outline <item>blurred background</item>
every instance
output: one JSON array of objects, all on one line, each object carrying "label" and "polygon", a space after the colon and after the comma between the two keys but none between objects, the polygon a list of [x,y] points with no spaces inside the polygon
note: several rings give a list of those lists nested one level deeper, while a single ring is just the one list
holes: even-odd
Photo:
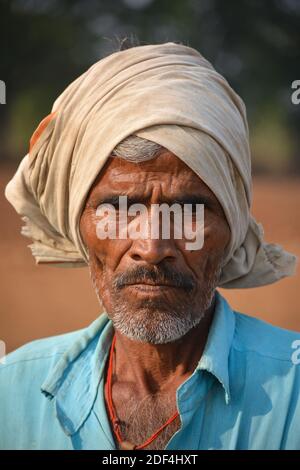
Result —
[{"label": "blurred background", "polygon": [[[179,41],[199,50],[229,82],[246,102],[250,129],[254,180],[254,195],[253,214],[264,226],[267,241],[281,244],[288,250],[300,256],[300,106],[292,103],[292,82],[300,79],[300,0],[271,0],[267,2],[252,0],[231,1],[213,0],[13,0],[0,0],[0,42],[1,46],[0,77],[6,84],[6,104],[0,106],[0,203],[1,219],[0,244],[0,339],[6,342],[8,352],[33,339],[65,332],[87,326],[99,313],[100,309],[91,286],[87,268],[70,270],[48,267],[37,267],[27,246],[29,241],[20,235],[20,219],[3,196],[5,185],[13,175],[21,158],[27,153],[29,139],[42,118],[49,113],[53,102],[66,86],[96,61],[118,49],[118,44],[126,37],[136,39],[141,44]],[[300,272],[298,267],[297,275],[270,286],[246,290],[220,290],[236,310],[261,318],[275,325],[300,331]]]}]

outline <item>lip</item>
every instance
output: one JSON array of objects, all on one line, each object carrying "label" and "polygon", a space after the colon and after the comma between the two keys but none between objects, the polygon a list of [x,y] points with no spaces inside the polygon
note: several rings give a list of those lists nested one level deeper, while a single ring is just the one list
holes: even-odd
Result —
[{"label": "lip", "polygon": [[127,284],[127,286],[138,286],[153,287],[176,287],[176,286],[169,284],[162,284],[146,283],[134,283],[130,284]]},{"label": "lip", "polygon": [[132,289],[136,291],[148,293],[161,293],[168,290],[176,288],[176,286],[163,284],[154,284],[142,283],[139,283],[135,284],[129,284],[125,286]]}]

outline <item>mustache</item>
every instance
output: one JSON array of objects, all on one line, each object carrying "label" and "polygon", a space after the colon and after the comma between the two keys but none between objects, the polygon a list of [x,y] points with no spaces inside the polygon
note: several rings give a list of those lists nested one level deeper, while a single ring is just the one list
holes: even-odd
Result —
[{"label": "mustache", "polygon": [[196,284],[192,276],[187,274],[183,274],[174,270],[168,266],[163,264],[153,269],[140,266],[130,271],[127,271],[116,276],[113,282],[114,289],[121,289],[127,285],[134,284],[144,283],[148,281],[157,284],[168,284],[180,288],[182,288],[188,292],[191,292],[194,288]]}]

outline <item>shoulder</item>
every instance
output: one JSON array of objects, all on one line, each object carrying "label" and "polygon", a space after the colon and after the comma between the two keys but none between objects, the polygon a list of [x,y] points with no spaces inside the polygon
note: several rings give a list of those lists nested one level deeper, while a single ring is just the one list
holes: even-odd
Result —
[{"label": "shoulder", "polygon": [[300,333],[274,326],[264,321],[246,315],[239,312],[234,313],[236,319],[234,336],[232,344],[231,357],[235,375],[239,375],[241,381],[248,384],[249,387],[257,391],[261,386],[271,396],[279,403],[283,400],[288,403],[291,398],[294,404],[297,402],[299,408],[298,413],[300,413],[300,402],[297,398],[300,392]]},{"label": "shoulder", "polygon": [[[40,441],[45,448],[53,442],[53,428],[56,436],[60,436],[60,428],[56,425],[54,404],[46,400],[42,393],[41,387],[51,370],[55,368],[57,363],[80,334],[83,330],[37,340],[28,343],[9,354],[3,359],[0,365],[0,422],[7,424],[0,427],[0,448],[11,449],[34,448]],[[49,431],[47,443],[43,443],[43,436],[39,430],[46,425]]]},{"label": "shoulder", "polygon": [[68,348],[82,333],[85,329],[81,329],[73,332],[40,339],[29,342],[4,357],[3,363],[0,367],[0,372],[11,368],[27,362],[32,364],[41,361],[41,362],[48,361],[52,358],[62,355]]},{"label": "shoulder", "polygon": [[85,349],[86,345],[98,335],[105,326],[108,320],[106,315],[100,315],[93,323],[82,329],[59,335],[36,340],[28,343],[4,357],[0,365],[0,380],[2,385],[8,386],[9,383],[18,381],[20,376],[22,377],[22,384],[35,378],[39,379],[44,377],[57,364],[60,359],[66,363],[75,359]]},{"label": "shoulder", "polygon": [[[269,434],[272,446],[277,439],[281,449],[294,449],[299,448],[300,390],[300,333],[274,326],[266,322],[238,312],[234,312],[235,320],[235,331],[233,339],[230,359],[231,381],[231,393],[238,403],[243,402],[245,409],[255,424],[255,416],[264,416],[263,421],[259,421],[257,432],[261,437],[260,444],[267,441]],[[264,434],[260,434],[259,429],[265,429]]]},{"label": "shoulder", "polygon": [[0,392],[3,402],[11,399],[24,393],[28,394],[28,390],[39,390],[41,385],[46,378],[50,370],[54,368],[61,357],[67,352],[70,347],[80,336],[84,330],[78,330],[73,332],[51,337],[35,340],[26,344],[5,356],[2,360],[0,366]]},{"label": "shoulder", "polygon": [[238,312],[234,312],[236,324],[233,347],[240,352],[249,353],[253,353],[263,358],[268,358],[275,361],[286,361],[294,364],[296,358],[297,348],[300,349],[300,332],[298,332],[281,328],[256,318]]}]

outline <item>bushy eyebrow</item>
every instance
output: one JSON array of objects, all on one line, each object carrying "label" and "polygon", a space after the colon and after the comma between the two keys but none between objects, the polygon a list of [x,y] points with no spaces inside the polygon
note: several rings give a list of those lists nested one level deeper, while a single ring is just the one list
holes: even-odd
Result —
[{"label": "bushy eyebrow", "polygon": [[[170,198],[163,196],[159,202],[160,204],[165,203],[171,205],[176,203],[181,205],[186,204],[203,204],[206,206],[210,207],[214,204],[214,200],[210,197],[206,195],[198,195],[192,194],[190,195],[186,194],[178,197]],[[119,205],[119,196],[127,196],[127,205],[138,204],[142,203],[146,205],[149,203],[149,198],[145,196],[138,197],[136,196],[128,196],[125,194],[115,194],[113,195],[109,195],[97,198],[95,196],[96,205],[106,204],[110,204],[116,207]]]}]

